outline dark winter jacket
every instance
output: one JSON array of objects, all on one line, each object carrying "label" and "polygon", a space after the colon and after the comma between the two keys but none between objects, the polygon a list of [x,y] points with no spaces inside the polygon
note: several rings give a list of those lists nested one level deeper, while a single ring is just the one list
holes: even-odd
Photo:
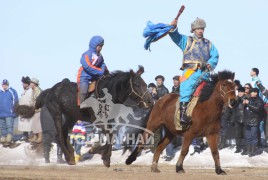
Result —
[{"label": "dark winter jacket", "polygon": [[233,116],[232,114],[233,122],[241,123],[244,123],[244,107],[243,100],[245,96],[241,97],[238,97],[236,105],[233,110]]},{"label": "dark winter jacket", "polygon": [[221,117],[223,121],[226,121],[228,125],[229,124],[232,122],[232,118],[233,110],[232,109],[228,107],[224,107],[222,114],[222,117]]},{"label": "dark winter jacket", "polygon": [[180,86],[175,87],[174,85],[172,88],[172,92],[170,93],[174,93],[179,94],[180,88]]},{"label": "dark winter jacket", "polygon": [[262,99],[258,97],[254,98],[250,98],[249,100],[249,104],[247,105],[245,105],[244,115],[245,117],[245,125],[253,126],[257,126],[261,119],[263,115],[264,105],[264,103]]},{"label": "dark winter jacket", "polygon": [[157,100],[165,95],[169,93],[168,89],[163,85],[159,86],[157,88],[157,93],[156,98]]}]

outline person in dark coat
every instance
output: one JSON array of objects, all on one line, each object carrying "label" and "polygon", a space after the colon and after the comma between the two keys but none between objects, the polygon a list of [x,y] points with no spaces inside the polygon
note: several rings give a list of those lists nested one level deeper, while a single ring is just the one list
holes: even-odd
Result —
[{"label": "person in dark coat", "polygon": [[[181,146],[182,142],[182,137],[180,136],[175,136],[171,142],[166,146],[166,156],[164,156],[165,161],[171,161],[175,156],[175,154],[178,149],[175,147]],[[174,93],[179,94],[180,82],[179,80],[180,76],[174,76],[173,79],[173,84],[171,93]]]},{"label": "person in dark coat", "polygon": [[264,104],[263,100],[259,97],[259,89],[257,88],[252,88],[250,92],[250,98],[248,99],[243,100],[243,103],[245,107],[244,115],[245,119],[246,138],[247,152],[249,157],[256,155],[255,153],[256,147],[258,143],[258,129],[260,121],[261,120],[264,108]]},{"label": "person in dark coat", "polygon": [[221,118],[221,122],[220,137],[220,143],[218,147],[219,150],[223,149],[229,146],[228,145],[226,142],[227,138],[226,139],[228,129],[231,121],[232,113],[232,109],[229,107],[227,107],[225,106],[222,112]]},{"label": "person in dark coat", "polygon": [[[244,137],[245,139],[244,132],[244,107],[243,100],[246,99],[245,92],[245,88],[241,87],[238,88],[237,102],[234,108],[233,109],[233,114],[232,119],[233,117],[233,121],[235,124],[235,129],[236,145],[236,149],[235,153],[241,153],[244,148]],[[243,156],[243,153],[242,154]]]},{"label": "person in dark coat", "polygon": [[168,90],[165,86],[164,84],[165,78],[161,75],[159,75],[155,77],[156,85],[157,86],[156,89],[157,92],[156,96],[158,100],[159,99],[170,92]]},{"label": "person in dark coat", "polygon": [[[165,95],[169,93],[168,89],[163,85],[165,84],[163,84],[165,80],[164,76],[160,75],[159,75],[155,77],[156,83],[156,92],[157,92],[155,96],[156,100],[158,100]],[[154,136],[154,148],[152,149],[153,153],[154,151],[161,140],[162,138],[163,128],[161,127],[155,131]]]},{"label": "person in dark coat", "polygon": [[[50,163],[49,154],[50,154],[51,144],[54,141],[58,142],[57,141],[55,137],[56,137],[56,129],[55,124],[53,118],[45,105],[41,108],[40,117],[41,125],[42,129],[43,139],[43,147],[44,153],[45,163]],[[64,161],[62,158],[62,154],[63,154],[58,144],[57,146],[57,163],[62,164],[60,163],[64,163]]]},{"label": "person in dark coat", "polygon": [[173,79],[173,84],[175,85],[173,85],[171,93],[174,93],[179,94],[180,88],[180,80],[179,82],[180,76],[174,76]]},{"label": "person in dark coat", "polygon": [[156,85],[154,83],[150,83],[149,85],[148,83],[148,90],[150,94],[151,94],[154,101],[154,105],[157,100],[159,98],[157,96]]}]

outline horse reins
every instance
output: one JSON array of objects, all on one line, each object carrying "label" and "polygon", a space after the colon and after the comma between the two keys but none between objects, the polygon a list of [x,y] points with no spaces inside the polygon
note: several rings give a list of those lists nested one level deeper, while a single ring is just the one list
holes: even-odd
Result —
[{"label": "horse reins", "polygon": [[95,89],[96,93],[95,91],[97,99],[99,99],[98,89],[99,81],[111,75],[109,73],[108,75],[104,75],[102,76],[97,80]]}]

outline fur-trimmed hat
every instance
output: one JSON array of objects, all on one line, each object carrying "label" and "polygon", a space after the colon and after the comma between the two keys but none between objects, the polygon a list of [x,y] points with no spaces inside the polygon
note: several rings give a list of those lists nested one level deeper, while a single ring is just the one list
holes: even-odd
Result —
[{"label": "fur-trimmed hat", "polygon": [[192,23],[191,24],[191,31],[189,32],[193,33],[194,30],[200,28],[206,28],[206,22],[204,20],[197,17],[195,21]]},{"label": "fur-trimmed hat", "polygon": [[28,85],[31,83],[31,80],[28,76],[24,77],[23,75],[21,82],[25,84],[29,84]]}]

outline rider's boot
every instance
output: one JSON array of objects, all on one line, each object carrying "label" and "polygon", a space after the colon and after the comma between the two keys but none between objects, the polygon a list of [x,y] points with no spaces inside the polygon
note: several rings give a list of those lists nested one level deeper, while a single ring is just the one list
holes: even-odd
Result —
[{"label": "rider's boot", "polygon": [[187,108],[188,102],[180,102],[180,121],[181,125],[185,126],[189,125],[190,121],[188,117],[187,116],[186,111],[187,113]]}]

